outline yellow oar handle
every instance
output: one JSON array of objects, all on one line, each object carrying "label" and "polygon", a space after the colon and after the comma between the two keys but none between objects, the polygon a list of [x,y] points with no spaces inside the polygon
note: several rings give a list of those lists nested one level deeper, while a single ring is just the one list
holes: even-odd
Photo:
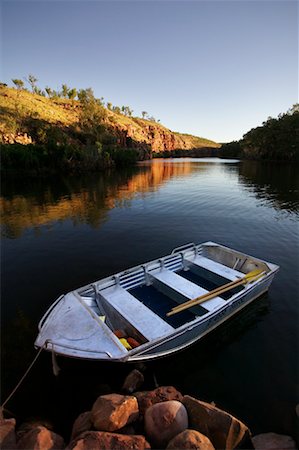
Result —
[{"label": "yellow oar handle", "polygon": [[189,308],[195,306],[213,298],[236,287],[240,285],[249,283],[250,282],[255,281],[261,277],[265,272],[259,269],[257,269],[252,271],[247,274],[242,278],[228,283],[196,298],[188,301],[175,307],[169,312],[165,315],[170,316]]}]

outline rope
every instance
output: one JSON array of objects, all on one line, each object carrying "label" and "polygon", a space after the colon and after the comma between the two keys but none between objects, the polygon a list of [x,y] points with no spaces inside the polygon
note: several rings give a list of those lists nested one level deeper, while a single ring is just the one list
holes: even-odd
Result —
[{"label": "rope", "polygon": [[39,350],[37,354],[28,368],[20,380],[11,393],[7,398],[2,405],[1,404],[0,410],[3,411],[4,407],[12,397],[20,386],[30,371],[40,355],[40,354],[46,345],[47,346],[48,341],[46,341],[42,347]]}]

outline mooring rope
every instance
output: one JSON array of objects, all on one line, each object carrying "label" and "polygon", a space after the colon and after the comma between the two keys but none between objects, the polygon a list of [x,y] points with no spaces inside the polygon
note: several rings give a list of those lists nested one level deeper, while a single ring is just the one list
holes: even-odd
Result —
[{"label": "mooring rope", "polygon": [[13,390],[7,398],[2,404],[0,407],[1,414],[3,412],[4,408],[4,407],[12,397],[18,389],[30,371],[40,355],[42,351],[47,345],[49,341],[45,341],[45,342],[41,348],[39,350],[37,354],[31,363],[22,377]]}]

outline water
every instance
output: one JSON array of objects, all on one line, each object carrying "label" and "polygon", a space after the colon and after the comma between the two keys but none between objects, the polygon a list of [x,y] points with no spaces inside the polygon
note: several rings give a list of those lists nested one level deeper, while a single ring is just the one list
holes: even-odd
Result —
[{"label": "water", "polygon": [[[168,159],[142,163],[137,167],[118,172],[71,177],[61,177],[25,180],[19,177],[2,177],[1,209],[2,213],[2,284],[2,394],[4,399],[17,382],[34,355],[33,342],[37,332],[37,323],[47,308],[60,294],[127,268],[170,253],[173,248],[189,242],[198,243],[211,240],[278,264],[281,268],[268,294],[247,308],[238,316],[189,349],[172,357],[148,364],[146,374],[148,387],[153,387],[153,372],[160,385],[173,384],[184,393],[215,403],[243,420],[256,433],[271,431],[295,436],[298,383],[298,213],[298,174],[294,166],[212,159]],[[18,423],[30,416],[44,417],[54,423],[55,428],[67,437],[71,421],[80,413],[90,408],[97,395],[108,391],[107,383],[114,389],[119,389],[123,376],[131,369],[124,365],[58,360],[63,369],[57,379],[51,373],[50,354],[43,353],[34,369],[7,407],[17,417]]]}]

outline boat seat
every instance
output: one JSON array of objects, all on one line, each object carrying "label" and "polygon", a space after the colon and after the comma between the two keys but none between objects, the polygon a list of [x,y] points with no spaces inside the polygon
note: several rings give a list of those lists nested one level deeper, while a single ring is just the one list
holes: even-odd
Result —
[{"label": "boat seat", "polygon": [[229,280],[234,281],[240,278],[244,278],[244,273],[239,272],[236,270],[228,267],[222,264],[216,262],[208,258],[198,255],[195,257],[188,257],[184,258],[186,262],[191,263],[189,266],[195,265],[195,266],[206,269],[223,277]]},{"label": "boat seat", "polygon": [[[163,269],[155,273],[151,273],[150,276],[155,286],[167,295],[171,297],[176,301],[180,303],[193,299],[209,292],[205,289],[188,280],[173,272],[167,269]],[[226,304],[226,301],[219,297],[215,297],[199,305],[204,308],[208,311],[212,311]],[[195,313],[196,313],[196,306],[189,309]]]},{"label": "boat seat", "polygon": [[159,338],[174,331],[174,328],[167,323],[127,291],[119,286],[117,285],[103,290],[99,292],[99,295],[127,320],[137,330],[149,341]]}]

